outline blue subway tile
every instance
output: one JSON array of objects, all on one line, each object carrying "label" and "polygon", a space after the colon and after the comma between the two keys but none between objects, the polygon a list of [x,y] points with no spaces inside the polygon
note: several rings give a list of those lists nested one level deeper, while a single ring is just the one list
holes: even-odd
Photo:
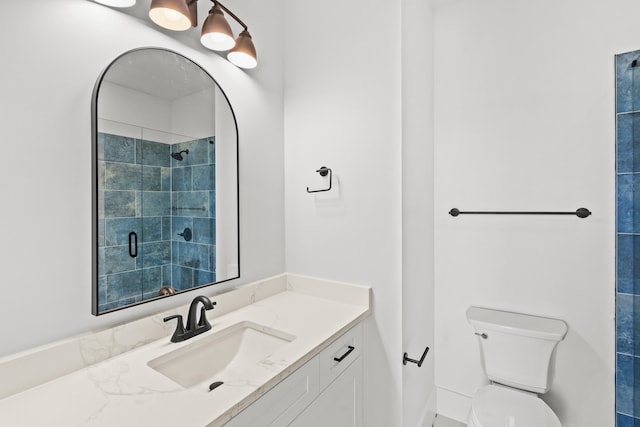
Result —
[{"label": "blue subway tile", "polygon": [[103,273],[108,275],[133,270],[135,269],[135,258],[130,256],[128,244],[124,246],[104,247],[104,262],[100,265],[104,267]]},{"label": "blue subway tile", "polygon": [[[202,138],[192,142],[193,149],[190,153],[191,158],[191,165],[205,165],[209,163],[209,138]],[[192,152],[194,156],[191,156]]]},{"label": "blue subway tile", "polygon": [[149,166],[169,167],[171,163],[170,160],[171,146],[168,144],[145,140],[136,140],[136,163]]},{"label": "blue subway tile", "polygon": [[140,190],[142,186],[142,171],[140,166],[132,164],[115,163],[111,162],[105,162],[105,189],[110,190]]},{"label": "blue subway tile", "polygon": [[141,237],[143,242],[146,243],[158,241],[162,241],[162,217],[155,217],[149,216],[141,218],[143,232]]},{"label": "blue subway tile", "polygon": [[154,297],[158,296],[158,292],[161,287],[163,283],[162,278],[162,267],[155,267],[151,268],[147,268],[142,270],[142,291],[145,299]]},{"label": "blue subway tile", "polygon": [[172,183],[171,184],[172,169],[168,167],[162,167],[161,170],[161,191],[171,191],[171,187]]},{"label": "blue subway tile", "polygon": [[[617,412],[616,417],[616,427],[639,427],[640,425],[640,420],[636,420],[632,417]],[[639,421],[636,425],[635,421]]]},{"label": "blue subway tile", "polygon": [[140,254],[141,262],[141,268],[146,268],[159,266],[171,263],[171,244],[167,241],[158,241],[160,242],[144,243],[141,246]]},{"label": "blue subway tile", "polygon": [[128,305],[135,304],[139,299],[138,295],[134,297],[131,297],[118,300],[111,302],[109,302],[99,306],[99,310],[101,313],[115,309],[128,306]]},{"label": "blue subway tile", "polygon": [[196,243],[211,245],[215,243],[216,230],[215,227],[215,219],[211,218],[193,218],[193,242]]},{"label": "blue subway tile", "polygon": [[184,237],[180,236],[179,237],[179,233],[183,233],[187,227],[188,228],[193,229],[193,218],[189,217],[177,216],[173,217],[172,226],[172,240],[179,241],[185,241]]},{"label": "blue subway tile", "polygon": [[640,256],[640,235],[624,234],[617,234],[616,263],[616,272],[617,292],[633,294],[640,294],[640,268],[635,269],[635,259]]},{"label": "blue subway tile", "polygon": [[107,294],[107,301],[111,302],[127,298],[138,298],[142,295],[141,280],[141,271],[137,270],[118,274],[113,274],[108,277]]},{"label": "blue subway tile", "polygon": [[161,266],[162,272],[162,285],[165,286],[172,286],[172,272],[173,262],[170,264]]},{"label": "blue subway tile", "polygon": [[145,191],[162,191],[162,168],[158,167],[150,166],[142,166],[141,175],[141,189]]},{"label": "blue subway tile", "polygon": [[171,240],[172,238],[172,234],[171,230],[172,224],[172,217],[168,216],[163,216],[162,219],[162,240]]},{"label": "blue subway tile", "polygon": [[174,289],[178,290],[182,290],[191,289],[193,286],[193,271],[191,268],[183,267],[178,265],[174,265],[172,269],[172,281]]},{"label": "blue subway tile", "polygon": [[137,233],[139,239],[142,238],[141,229],[141,219],[133,217],[134,218],[121,218],[107,219],[105,229],[105,241],[107,246],[128,245],[129,241],[129,234],[133,232]]},{"label": "blue subway tile", "polygon": [[104,218],[123,217],[132,217],[136,216],[136,192],[130,191],[105,191],[103,195],[103,200]]},{"label": "blue subway tile", "polygon": [[211,137],[207,138],[209,142],[209,159],[208,163],[214,165],[215,163],[216,158],[215,145],[216,140],[215,135]]},{"label": "blue subway tile", "polygon": [[97,221],[97,244],[100,248],[101,247],[105,246],[105,220],[99,217]]},{"label": "blue subway tile", "polygon": [[146,191],[142,192],[141,199],[142,209],[141,216],[171,216],[170,201],[170,192],[160,192]]},{"label": "blue subway tile", "polygon": [[631,113],[617,116],[617,173],[634,172],[640,172],[640,113]]},{"label": "blue subway tile", "polygon": [[105,174],[106,174],[105,170],[106,166],[104,161],[99,161],[97,167],[97,187],[98,191],[103,191],[105,188]]},{"label": "blue subway tile", "polygon": [[[640,332],[640,324],[636,325],[634,310],[634,296],[626,294],[617,294],[616,301],[616,351],[619,353],[632,354],[636,354],[635,350],[636,334]],[[640,338],[638,341],[640,345]]]},{"label": "blue subway tile", "polygon": [[96,159],[98,160],[98,164],[104,161],[104,148],[105,133],[98,132],[97,134],[96,147],[95,146],[96,152]]},{"label": "blue subway tile", "polygon": [[103,247],[99,247],[97,251],[98,267],[98,276],[105,276],[107,273],[105,267],[105,248]]},{"label": "blue subway tile", "polygon": [[98,291],[98,305],[105,304],[107,301],[107,276],[99,276],[97,281]]},{"label": "blue subway tile", "polygon": [[101,160],[125,163],[135,163],[135,140],[132,138],[108,134],[99,133],[98,138],[99,138],[99,142],[103,147],[103,156]]},{"label": "blue subway tile", "polygon": [[198,217],[209,217],[209,194],[205,191],[199,191],[197,192],[193,191],[191,192],[179,192],[174,194],[174,202],[173,206],[176,214],[181,216]]},{"label": "blue subway tile", "polygon": [[193,172],[192,174],[193,180],[193,190],[197,191],[208,190],[215,190],[215,165],[202,165],[200,166],[195,166],[192,168]]},{"label": "blue subway tile", "polygon": [[193,275],[193,283],[194,287],[206,285],[215,282],[215,275],[213,272],[201,270],[194,270]]},{"label": "blue subway tile", "polygon": [[182,266],[196,269],[209,270],[209,254],[208,245],[202,245],[184,242],[178,242],[178,264]]},{"label": "blue subway tile", "polygon": [[172,173],[172,191],[192,191],[192,167],[183,167],[181,168],[173,168]]},{"label": "blue subway tile", "polygon": [[635,51],[616,56],[616,112],[619,113],[637,110],[640,105],[640,64],[636,67],[632,66],[633,61],[640,57],[640,51]]},{"label": "blue subway tile", "polygon": [[636,357],[618,353],[617,356],[616,379],[616,399],[617,411],[632,416],[640,415],[640,389],[637,390],[635,385],[640,383],[640,360]]},{"label": "blue subway tile", "polygon": [[617,176],[617,231],[623,233],[629,233],[640,232],[640,174],[622,174]]}]

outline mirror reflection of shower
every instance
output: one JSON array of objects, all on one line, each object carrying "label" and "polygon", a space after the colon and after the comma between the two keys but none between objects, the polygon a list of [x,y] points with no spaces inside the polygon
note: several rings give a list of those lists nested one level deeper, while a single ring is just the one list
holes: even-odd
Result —
[{"label": "mirror reflection of shower", "polygon": [[172,158],[173,158],[178,161],[182,161],[184,158],[182,154],[182,153],[189,154],[189,150],[188,149],[173,153],[170,154]]}]

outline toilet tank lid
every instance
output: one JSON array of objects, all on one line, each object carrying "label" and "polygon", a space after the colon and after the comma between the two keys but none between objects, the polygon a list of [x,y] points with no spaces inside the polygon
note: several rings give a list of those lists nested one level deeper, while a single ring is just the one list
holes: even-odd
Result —
[{"label": "toilet tank lid", "polygon": [[558,341],[562,340],[566,334],[568,328],[565,322],[559,319],[550,318],[485,308],[472,306],[467,309],[466,314],[469,323],[477,329],[481,329],[492,330],[519,335]]}]

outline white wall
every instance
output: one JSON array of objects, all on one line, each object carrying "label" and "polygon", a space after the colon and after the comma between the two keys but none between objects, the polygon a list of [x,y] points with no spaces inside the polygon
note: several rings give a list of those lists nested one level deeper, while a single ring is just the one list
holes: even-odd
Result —
[{"label": "white wall", "polygon": [[[396,427],[401,419],[402,365],[402,300],[401,123],[400,2],[392,2],[355,0],[341,3],[336,10],[321,2],[285,1],[285,173],[286,271],[373,286],[374,315],[366,321],[365,396],[364,426]],[[329,193],[307,194],[306,187],[320,188],[324,183],[314,171],[323,165],[333,169],[335,188]]]},{"label": "white wall", "polygon": [[193,30],[181,36],[183,41],[165,35],[150,24],[139,21],[120,12],[86,0],[3,2],[0,11],[13,18],[0,28],[0,36],[5,40],[3,65],[0,69],[1,110],[4,118],[0,125],[2,138],[17,156],[0,167],[0,191],[3,195],[0,228],[3,295],[0,301],[0,324],[17,326],[5,331],[0,356],[81,332],[103,328],[186,302],[194,296],[189,293],[167,300],[147,304],[120,312],[95,317],[90,314],[91,299],[91,154],[90,104],[92,90],[98,75],[118,55],[135,47],[152,46],[169,48],[190,57],[214,76],[229,97],[236,114],[240,131],[241,239],[242,277],[232,284],[248,283],[284,271],[282,80],[281,5],[278,1],[268,3],[239,0],[233,9],[252,25],[252,32],[261,56],[260,68],[250,72],[241,71],[216,54],[201,48]]},{"label": "white wall", "polygon": [[[216,113],[218,104],[220,104],[223,110],[221,114],[227,114],[228,107],[223,95],[215,88],[211,87],[189,95],[176,99],[171,102],[172,117],[172,131],[174,134],[187,136],[177,143],[186,140],[209,137],[216,134],[216,124],[219,120]],[[223,97],[219,101],[218,97]]]},{"label": "white wall", "polygon": [[402,221],[403,225],[402,236],[402,324],[403,350],[415,359],[420,357],[426,346],[431,348],[421,368],[409,363],[403,370],[403,425],[407,427],[430,426],[435,414],[434,371],[434,298],[433,194],[434,190],[433,170],[434,166],[433,149],[434,124],[433,119],[433,29],[432,12],[429,3],[421,0],[402,0]]},{"label": "white wall", "polygon": [[118,85],[108,81],[103,81],[100,87],[98,107],[98,131],[136,138],[141,138],[144,130],[156,131],[164,135],[159,142],[171,143],[172,121],[172,106],[171,101]]},{"label": "white wall", "polygon": [[233,123],[232,111],[226,107],[226,100],[220,90],[216,89],[215,94],[216,126],[216,142],[215,147],[216,167],[215,171],[216,189],[216,279],[220,280],[237,276],[239,267],[237,258],[238,248],[238,238],[237,209],[238,195],[233,186],[225,185],[225,183],[235,181],[237,174],[237,148],[235,143],[236,135],[236,130]]},{"label": "white wall", "polygon": [[[640,3],[622,0],[604,2],[575,0],[527,2],[504,0],[460,0],[439,8],[435,14],[435,132],[436,318],[436,380],[439,411],[462,420],[466,415],[469,398],[483,382],[477,342],[465,318],[465,309],[472,304],[563,318],[569,325],[569,334],[558,348],[556,382],[545,399],[560,417],[564,427],[598,427],[614,425],[614,54],[638,48],[640,41]],[[449,216],[447,212],[454,207],[465,210],[573,210],[585,206],[594,213],[590,218],[560,217]]]}]

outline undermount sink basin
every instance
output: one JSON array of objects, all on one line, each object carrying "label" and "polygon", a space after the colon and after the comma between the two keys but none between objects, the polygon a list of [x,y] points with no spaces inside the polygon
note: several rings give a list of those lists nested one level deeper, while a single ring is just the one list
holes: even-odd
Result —
[{"label": "undermount sink basin", "polygon": [[295,336],[250,322],[240,322],[199,340],[149,361],[147,365],[185,388],[189,388],[206,380],[227,381],[234,378],[287,344],[295,339]]}]

